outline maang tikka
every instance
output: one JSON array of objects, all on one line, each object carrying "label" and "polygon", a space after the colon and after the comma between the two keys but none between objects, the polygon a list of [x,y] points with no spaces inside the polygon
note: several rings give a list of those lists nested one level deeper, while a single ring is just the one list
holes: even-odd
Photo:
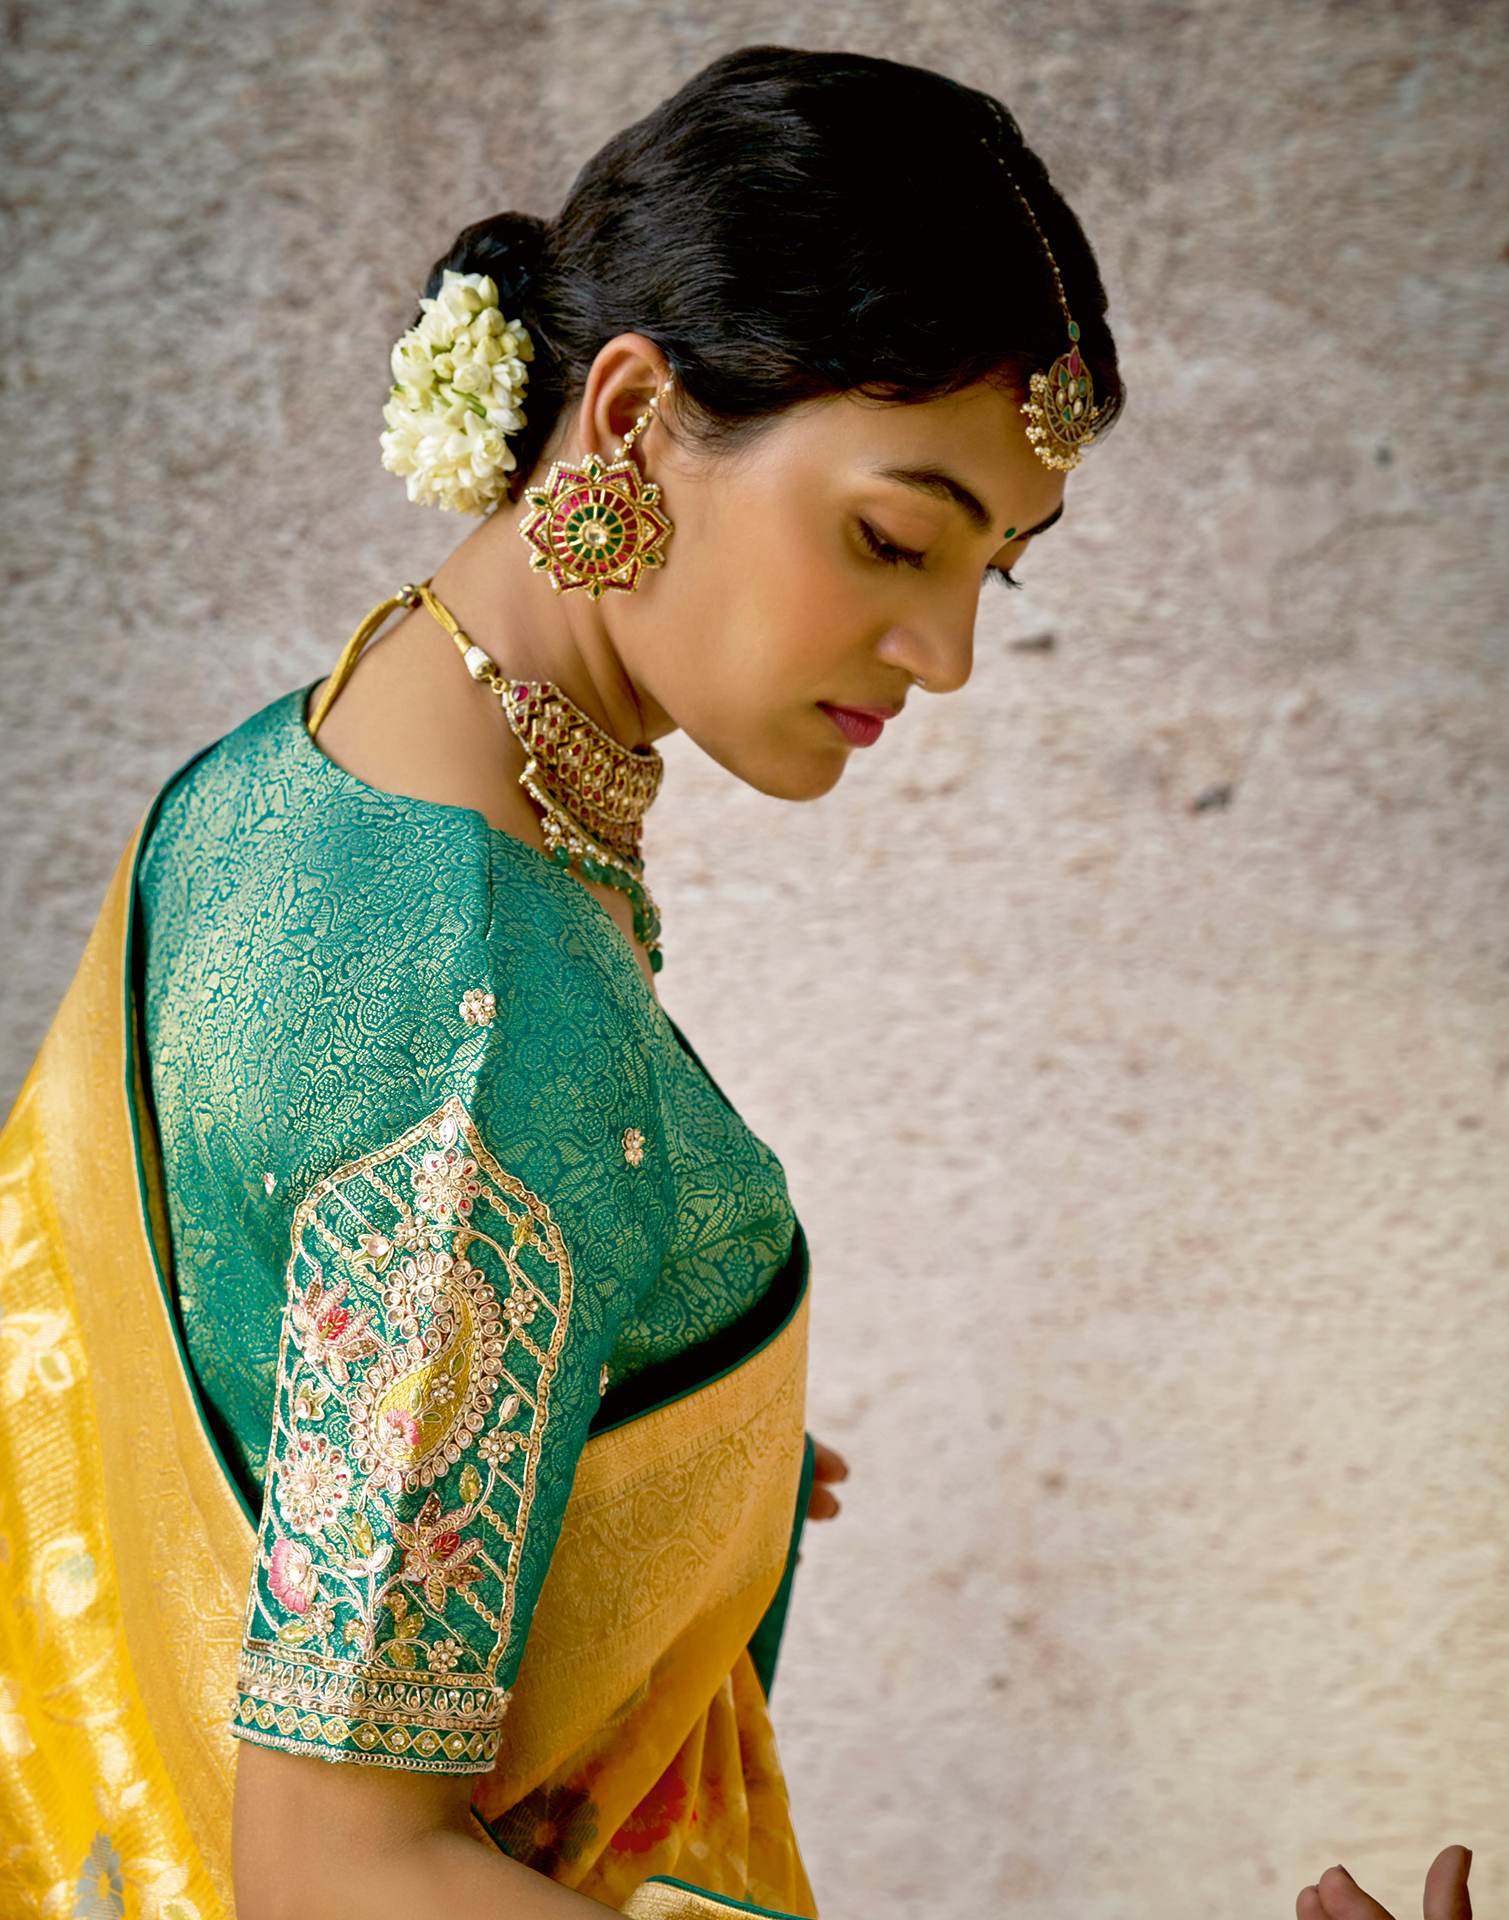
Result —
[{"label": "maang tikka", "polygon": [[664,565],[663,545],[675,526],[660,510],[661,498],[658,483],[643,480],[628,451],[675,380],[671,374],[605,463],[594,451],[577,462],[555,461],[544,487],[526,487],[522,498],[534,511],[517,527],[521,538],[532,549],[530,567],[546,575],[557,592],[583,587],[595,602],[610,588],[634,592],[642,570]]},{"label": "maang tikka", "polygon": [[[1071,318],[1055,257],[1031,207],[1000,153],[993,151],[988,135],[981,135],[981,145],[991,152],[1010,182],[1042,242],[1053,275],[1071,343],[1046,372],[1036,371],[1029,378],[1029,399],[1018,408],[1031,420],[1025,431],[1039,458],[1049,467],[1064,470],[1078,465],[1083,450],[1096,439],[1094,425],[1102,413],[1095,401],[1090,373],[1079,351],[1080,328]],[[998,102],[986,95],[1005,140],[1007,133],[1006,119]]]}]

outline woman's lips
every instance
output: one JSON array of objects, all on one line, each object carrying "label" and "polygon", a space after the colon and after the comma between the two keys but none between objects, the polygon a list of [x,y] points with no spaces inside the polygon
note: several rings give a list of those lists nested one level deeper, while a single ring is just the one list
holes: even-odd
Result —
[{"label": "woman's lips", "polygon": [[835,706],[821,701],[818,705],[825,711],[846,739],[852,744],[863,746],[874,744],[882,735],[884,722],[879,714],[863,710]]}]

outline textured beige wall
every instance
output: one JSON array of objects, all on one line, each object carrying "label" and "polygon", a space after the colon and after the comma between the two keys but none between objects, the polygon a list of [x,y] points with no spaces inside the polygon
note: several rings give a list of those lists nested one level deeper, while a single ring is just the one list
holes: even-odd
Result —
[{"label": "textured beige wall", "polygon": [[1126,4],[681,6],[296,3],[263,9],[124,1],[6,9],[11,124],[3,376],[8,602],[4,632],[3,1103],[9,1102],[71,970],[121,843],[162,778],[257,706],[328,668],[357,620],[400,580],[430,571],[460,534],[450,517],[412,507],[377,459],[386,357],[427,263],[462,222],[510,204],[548,213],[597,141],[722,49],[756,39],[865,48],[938,66],[1000,93],[1062,182],[1100,252],[1132,397],[1127,418],[1069,481],[1067,520],[1027,561],[1023,596],[986,596],[969,688],[928,701],[810,808],[757,796],[674,737],[649,849],[668,940],[664,998],[787,1169],[816,1259],[810,1425],[852,1462],[841,1518],[810,1528],[774,1705],[799,1827],[826,1920],[1291,1917],[1296,1889],[1339,1858],[1399,1915],[1418,1913],[1424,1867],[1450,1841],[1473,1845],[1476,1911],[1509,1911],[1509,1309],[1505,595],[1503,25],[1494,8]]}]

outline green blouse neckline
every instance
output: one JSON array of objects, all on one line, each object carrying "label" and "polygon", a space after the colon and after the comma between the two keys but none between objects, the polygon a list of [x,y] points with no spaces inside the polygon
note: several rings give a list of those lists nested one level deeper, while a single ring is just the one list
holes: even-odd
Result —
[{"label": "green blouse neckline", "polygon": [[299,749],[325,772],[323,776],[349,791],[354,791],[398,813],[455,817],[486,836],[489,842],[547,875],[558,899],[574,896],[607,928],[610,939],[620,944],[622,955],[632,969],[637,987],[658,1017],[670,1026],[684,1050],[692,1050],[658,998],[644,980],[633,945],[615,919],[589,890],[543,851],[504,829],[495,827],[478,809],[460,804],[428,800],[377,787],[344,768],[323,751],[307,726],[309,696],[321,680],[314,680],[302,688],[290,704]]}]

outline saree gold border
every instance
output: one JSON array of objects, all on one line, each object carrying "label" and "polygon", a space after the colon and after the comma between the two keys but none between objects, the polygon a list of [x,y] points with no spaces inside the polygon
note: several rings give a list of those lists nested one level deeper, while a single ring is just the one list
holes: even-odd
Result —
[{"label": "saree gold border", "polygon": [[620,1911],[626,1920],[736,1920],[737,1916],[760,1916],[767,1920],[801,1920],[775,1909],[754,1905],[660,1878],[651,1878],[634,1891]]},{"label": "saree gold border", "polygon": [[126,958],[136,857],[145,815],[121,855],[79,966],[38,1057],[34,1095],[38,1117],[35,1146],[55,1214],[56,1236],[74,1298],[99,1432],[105,1529],[115,1566],[122,1621],[135,1680],[155,1744],[227,1913],[232,1911],[230,1828],[235,1746],[228,1730],[231,1679],[255,1537],[200,1419],[158,1280],[142,1212],[128,1079]]},{"label": "saree gold border", "polygon": [[[101,1446],[104,1531],[114,1560],[125,1640],[150,1733],[227,1915],[233,1912],[230,1832],[236,1742],[229,1729],[242,1618],[256,1535],[203,1421],[153,1254],[154,1229],[168,1279],[168,1229],[157,1149],[127,1018],[137,1018],[127,968],[137,854],[150,807],[124,847],[77,970],[28,1077],[29,1133],[52,1214],[48,1230],[64,1266],[89,1361],[88,1376]],[[718,1378],[586,1443],[526,1649],[499,1768],[478,1778],[479,1800],[549,1769],[564,1745],[614,1718],[672,1643],[720,1648],[706,1675],[709,1698],[780,1584],[801,1470],[810,1285],[784,1325],[760,1350]],[[693,1488],[702,1521],[709,1477],[743,1458],[757,1465],[741,1498],[725,1501],[721,1523],[703,1531],[697,1564],[652,1603],[631,1608],[604,1632],[603,1580],[642,1594],[664,1531],[633,1541],[619,1523],[636,1506],[664,1513],[668,1494]],[[551,1684],[565,1665],[572,1673],[573,1724],[552,1723]],[[762,1911],[721,1902],[714,1913]]]},{"label": "saree gold border", "polygon": [[[530,1793],[607,1720],[624,1714],[667,1654],[703,1673],[703,1706],[758,1626],[784,1575],[804,1453],[810,1283],[781,1330],[731,1372],[588,1442],[580,1458],[560,1535],[536,1607],[493,1776],[479,1783],[476,1804],[484,1812]],[[688,1728],[682,1726],[668,1743],[667,1761]]]}]

